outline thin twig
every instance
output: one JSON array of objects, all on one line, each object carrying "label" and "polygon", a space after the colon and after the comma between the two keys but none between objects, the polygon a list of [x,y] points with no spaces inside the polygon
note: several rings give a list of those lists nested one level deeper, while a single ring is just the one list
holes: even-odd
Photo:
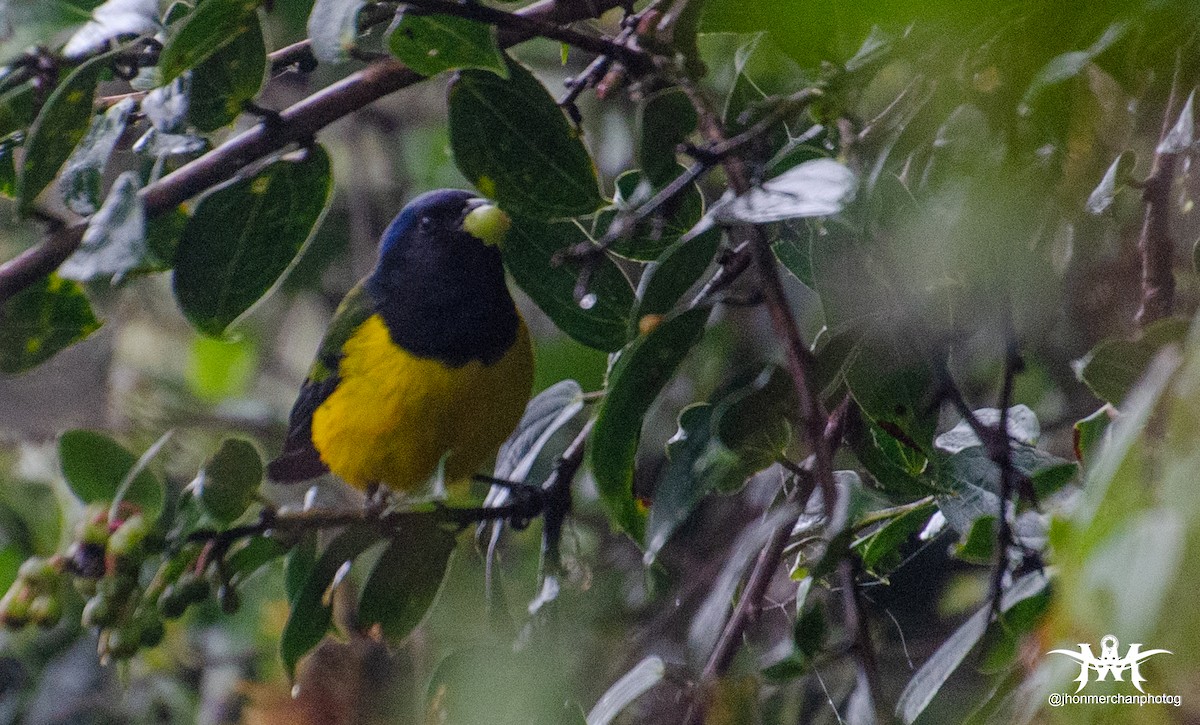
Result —
[{"label": "thin twig", "polygon": [[[156,216],[173,209],[194,196],[232,177],[249,164],[293,144],[311,139],[321,129],[385,96],[421,81],[424,77],[395,60],[385,60],[369,66],[323,89],[281,112],[279,125],[260,123],[230,139],[215,149],[143,188],[140,194],[148,216]],[[86,225],[79,223],[59,229],[42,242],[0,267],[0,306],[17,293],[53,271],[78,248]],[[542,0],[515,13],[555,25],[594,16],[620,4],[620,0]],[[515,32],[501,34],[500,43],[505,46],[524,41],[529,36]]]}]

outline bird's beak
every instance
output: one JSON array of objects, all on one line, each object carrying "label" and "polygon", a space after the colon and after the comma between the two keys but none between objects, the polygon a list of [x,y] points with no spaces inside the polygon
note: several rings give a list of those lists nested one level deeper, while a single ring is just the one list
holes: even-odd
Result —
[{"label": "bird's beak", "polygon": [[511,225],[511,220],[506,213],[497,206],[492,200],[481,198],[474,198],[467,201],[466,206],[467,210],[463,220],[462,227],[468,233],[483,241],[485,245],[500,247]]}]

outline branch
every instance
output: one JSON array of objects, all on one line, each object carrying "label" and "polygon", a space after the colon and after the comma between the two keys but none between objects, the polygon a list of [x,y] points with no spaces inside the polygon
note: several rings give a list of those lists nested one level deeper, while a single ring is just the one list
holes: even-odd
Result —
[{"label": "branch", "polygon": [[1181,61],[1178,55],[1164,114],[1159,143],[1155,151],[1150,174],[1144,183],[1143,198],[1145,205],[1144,220],[1138,243],[1142,264],[1142,295],[1141,304],[1135,319],[1142,328],[1173,313],[1175,285],[1173,271],[1174,242],[1170,234],[1170,193],[1175,180],[1179,157],[1179,152],[1163,150],[1164,143],[1172,129],[1178,90]]},{"label": "branch", "polygon": [[[766,591],[778,568],[795,522],[789,521],[772,533],[749,575],[735,609],[727,621],[701,674],[700,686],[705,687],[720,679],[728,670],[742,642],[747,628],[758,617]],[[787,501],[803,509],[815,488],[817,479],[812,475],[815,457],[811,455],[798,468],[797,476],[801,484],[788,493]],[[826,449],[833,450],[840,444],[850,403],[850,396],[846,396],[830,417],[822,435]],[[705,707],[702,696],[694,699],[684,721],[690,725],[697,725],[703,721]]]},{"label": "branch", "polygon": [[[597,55],[615,58],[636,72],[648,71],[651,66],[649,54],[644,51],[613,40],[581,33],[551,21],[526,14],[512,13],[472,2],[457,2],[453,0],[403,0],[402,5],[432,13],[450,15],[483,22],[530,37],[537,36],[559,41]],[[622,3],[613,3],[616,7]]]},{"label": "branch", "polygon": [[[394,92],[415,84],[425,78],[395,60],[388,59],[371,65],[319,91],[280,113],[278,123],[261,123],[229,140],[217,148],[144,188],[140,193],[148,216],[156,216],[172,209],[200,193],[232,177],[248,164],[295,143],[309,140],[324,127]],[[55,269],[78,248],[86,224],[78,223],[53,232],[49,238],[0,267],[0,306],[15,294]],[[620,0],[542,0],[518,11],[514,15],[552,24],[567,23],[594,16],[620,5]],[[528,39],[530,35],[523,29],[500,34],[500,45],[507,47]]]}]

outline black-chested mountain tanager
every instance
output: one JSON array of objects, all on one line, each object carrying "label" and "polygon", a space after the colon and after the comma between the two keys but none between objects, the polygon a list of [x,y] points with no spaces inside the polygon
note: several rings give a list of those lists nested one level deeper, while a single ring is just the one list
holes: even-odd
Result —
[{"label": "black-chested mountain tanager", "polygon": [[492,203],[460,190],[439,190],[420,195],[409,203],[384,231],[375,270],[348,293],[338,308],[292,410],[284,450],[268,467],[269,478],[279,482],[303,481],[330,471],[358,489],[369,490],[378,484],[402,493],[423,487],[444,459],[446,482],[462,481],[484,465],[520,420],[532,386],[533,359],[528,331],[507,288],[499,247],[510,224],[507,215]]}]

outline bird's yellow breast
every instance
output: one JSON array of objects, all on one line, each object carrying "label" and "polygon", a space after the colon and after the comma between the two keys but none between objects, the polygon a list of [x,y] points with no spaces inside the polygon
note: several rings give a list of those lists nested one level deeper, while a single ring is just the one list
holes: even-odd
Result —
[{"label": "bird's yellow breast", "polygon": [[458,481],[478,471],[519,422],[532,386],[533,360],[528,331],[521,320],[515,342],[502,358],[489,366],[475,360],[456,369],[434,359],[417,357],[394,344],[382,319],[374,314],[360,326],[344,345],[337,387],[313,414],[312,441],[329,470],[360,489],[377,482],[405,492],[423,486],[446,455],[446,481]]}]

